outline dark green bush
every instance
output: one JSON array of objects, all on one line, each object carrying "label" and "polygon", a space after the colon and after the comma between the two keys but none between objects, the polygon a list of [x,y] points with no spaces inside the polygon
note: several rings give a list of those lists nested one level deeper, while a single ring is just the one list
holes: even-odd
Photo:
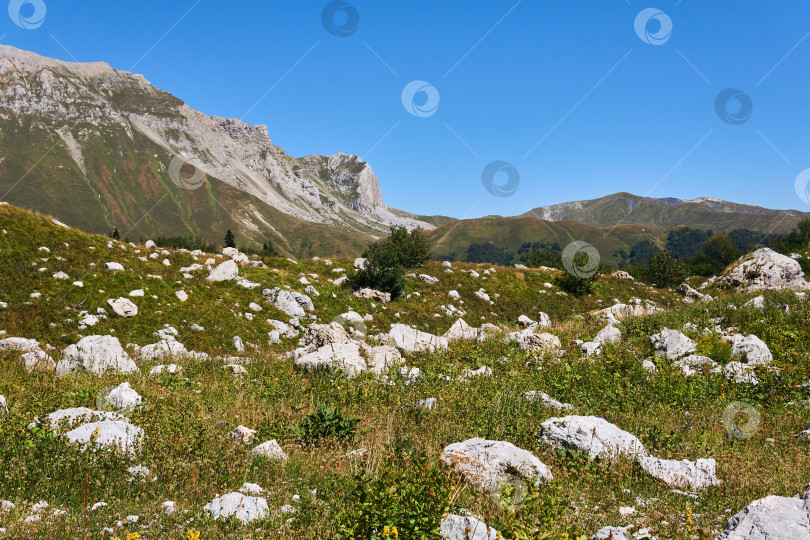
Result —
[{"label": "dark green bush", "polygon": [[372,243],[362,255],[367,259],[365,268],[357,270],[354,275],[350,277],[348,284],[353,289],[370,288],[390,293],[394,297],[399,296],[404,289],[405,277],[405,269],[423,265],[431,256],[430,247],[420,230],[414,230],[409,233],[405,228],[397,227],[392,227],[390,236],[384,240]]},{"label": "dark green bush", "polygon": [[327,439],[337,439],[345,442],[353,439],[359,419],[344,416],[338,411],[320,403],[316,410],[304,418],[299,427],[293,430],[295,437],[307,445],[315,445]]}]

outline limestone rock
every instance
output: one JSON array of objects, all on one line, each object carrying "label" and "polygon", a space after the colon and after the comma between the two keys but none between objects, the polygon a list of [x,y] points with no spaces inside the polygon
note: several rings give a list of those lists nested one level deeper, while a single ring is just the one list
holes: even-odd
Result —
[{"label": "limestone rock", "polygon": [[440,521],[440,533],[442,540],[498,540],[500,533],[479,519],[469,516],[462,516],[453,514],[449,514]]},{"label": "limestone rock", "polygon": [[119,411],[133,409],[142,403],[142,398],[135,390],[131,388],[130,383],[124,382],[110,392],[105,399],[106,403],[115,410]]},{"label": "limestone rock", "polygon": [[665,356],[671,359],[676,359],[692,353],[696,350],[696,345],[690,338],[678,331],[667,328],[664,328],[660,333],[649,336],[656,351],[656,356]]},{"label": "limestone rock", "polygon": [[133,302],[126,298],[121,297],[115,300],[111,299],[107,301],[115,314],[126,318],[134,316],[138,314],[138,308]]},{"label": "limestone rock", "polygon": [[391,301],[391,294],[389,293],[376,290],[368,288],[363,288],[354,292],[354,296],[358,298],[376,299],[383,303],[387,303]]},{"label": "limestone rock", "polygon": [[261,294],[278,309],[284,312],[291,317],[301,318],[305,317],[307,312],[314,310],[314,306],[310,297],[304,294],[276,287],[272,289],[264,289]]},{"label": "limestone rock", "polygon": [[288,458],[286,454],[275,439],[264,442],[251,450],[251,455],[264,457],[271,460],[286,461]]},{"label": "limestone rock", "polygon": [[533,403],[538,400],[544,405],[548,407],[564,410],[572,409],[574,407],[570,404],[564,403],[552,398],[547,393],[532,390],[525,393],[524,396],[527,400]]},{"label": "limestone rock", "polygon": [[701,293],[687,284],[683,283],[677,288],[677,292],[684,296],[684,303],[705,302],[709,302],[714,299],[709,295]]},{"label": "limestone rock", "polygon": [[682,370],[684,374],[688,376],[705,372],[716,373],[721,371],[721,367],[709,357],[696,355],[690,355],[676,360],[673,364],[674,366]]},{"label": "limestone rock", "polygon": [[766,344],[755,335],[741,336],[743,335],[734,335],[732,345],[732,356],[741,358],[742,363],[754,366],[767,366],[771,364],[773,357],[771,352]]},{"label": "limestone rock", "polygon": [[313,352],[304,354],[295,360],[295,367],[301,369],[312,371],[319,369],[337,369],[344,372],[348,377],[354,377],[361,373],[367,369],[366,361],[361,354],[360,346],[354,343],[339,343],[322,346]]},{"label": "limestone rock", "polygon": [[560,418],[550,418],[541,424],[541,442],[557,447],[563,447],[584,452],[592,459],[598,457],[613,459],[622,456],[635,458],[640,455],[646,455],[646,450],[642,444],[636,437],[601,418],[593,416],[567,416]]},{"label": "limestone rock", "polygon": [[298,345],[304,347],[314,347],[319,348],[326,345],[346,343],[351,343],[352,341],[343,326],[337,322],[333,322],[329,324],[315,324],[311,325],[305,329]]},{"label": "limestone rock", "polygon": [[269,510],[266,499],[259,497],[248,496],[238,492],[233,492],[220,497],[216,497],[209,503],[205,505],[204,510],[208,511],[216,518],[227,518],[234,517],[244,524],[263,519],[269,516]]},{"label": "limestone rock", "polygon": [[78,343],[69,346],[64,350],[63,355],[56,367],[56,375],[60,377],[78,371],[85,371],[100,376],[107,372],[127,374],[139,371],[138,367],[125,352],[118,339],[112,336],[102,336],[96,335],[82,338]]},{"label": "limestone rock", "polygon": [[242,425],[239,426],[227,434],[234,439],[241,443],[246,444],[251,443],[257,431]]},{"label": "limestone rock", "polygon": [[117,449],[124,452],[133,453],[139,449],[144,435],[143,429],[122,420],[105,420],[83,424],[63,435],[71,442],[80,444],[85,447],[91,443],[102,447]]},{"label": "limestone rock", "polygon": [[695,461],[681,460],[667,460],[649,456],[639,456],[638,463],[644,470],[654,477],[661,480],[670,486],[685,487],[696,490],[719,484],[716,471],[716,463],[714,459],[699,459]]},{"label": "limestone rock", "polygon": [[807,493],[799,497],[792,498],[777,496],[769,496],[755,501],[729,519],[726,527],[716,540],[810,540],[810,506]]},{"label": "limestone rock", "polygon": [[394,324],[387,335],[393,340],[396,347],[404,351],[410,352],[419,351],[434,351],[447,349],[448,345],[448,340],[443,337],[436,336],[427,332],[423,332],[409,326],[402,324]]},{"label": "limestone rock", "polygon": [[444,448],[441,458],[446,464],[464,476],[466,480],[482,489],[499,490],[505,483],[515,479],[528,480],[537,485],[545,481],[551,481],[553,477],[549,468],[530,452],[517,447],[509,442],[475,438],[452,444]]},{"label": "limestone rock", "polygon": [[232,260],[227,260],[212,269],[207,278],[208,281],[213,282],[219,282],[233,280],[238,278],[238,266],[236,262]]},{"label": "limestone rock", "polygon": [[755,251],[752,256],[735,266],[722,277],[721,281],[735,285],[739,288],[751,291],[775,289],[787,289],[798,291],[810,289],[810,285],[804,278],[804,274],[798,261],[767,248],[762,248]]}]

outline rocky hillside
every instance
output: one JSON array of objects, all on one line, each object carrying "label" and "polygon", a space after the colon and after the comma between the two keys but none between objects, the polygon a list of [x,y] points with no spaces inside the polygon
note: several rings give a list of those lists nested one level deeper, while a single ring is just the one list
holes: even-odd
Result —
[{"label": "rocky hillside", "polygon": [[389,209],[383,201],[379,183],[369,164],[349,155],[291,157],[272,143],[266,126],[252,126],[235,119],[203,115],[175,97],[152,86],[143,76],[115,70],[105,63],[74,64],[50,59],[0,44],[0,192],[3,200],[55,216],[67,224],[95,233],[109,232],[114,226],[131,239],[167,235],[196,235],[218,243],[229,227],[241,241],[258,248],[269,239],[286,253],[305,256],[314,254],[351,255],[393,225],[428,228],[433,226],[411,215]]},{"label": "rocky hillside", "polygon": [[810,380],[808,284],[796,261],[764,249],[745,257],[716,279],[673,290],[649,288],[621,273],[599,277],[592,295],[578,300],[557,287],[558,271],[431,263],[409,275],[405,294],[392,302],[371,289],[355,294],[342,286],[355,261],[339,258],[300,260],[250,257],[231,248],[219,254],[164,249],[85,234],[55,219],[0,204],[0,461],[0,534],[4,538],[280,538],[475,539],[809,539],[807,501]]},{"label": "rocky hillside", "polygon": [[624,224],[638,224],[664,231],[680,225],[698,229],[726,232],[736,229],[749,229],[757,232],[783,234],[791,231],[800,220],[810,218],[810,213],[793,210],[774,210],[708,198],[685,200],[674,198],[657,198],[643,197],[626,193],[618,193],[596,199],[570,202],[535,208],[522,216],[554,221],[572,220],[600,228]]}]

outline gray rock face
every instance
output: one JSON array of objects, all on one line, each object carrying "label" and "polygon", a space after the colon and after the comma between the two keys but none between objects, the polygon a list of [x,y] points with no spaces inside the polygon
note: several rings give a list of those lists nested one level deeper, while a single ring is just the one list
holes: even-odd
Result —
[{"label": "gray rock face", "polygon": [[754,366],[767,366],[771,364],[773,357],[771,352],[766,344],[755,335],[741,336],[743,335],[735,335],[732,344],[732,356],[739,357],[743,363]]},{"label": "gray rock face", "polygon": [[100,376],[108,372],[121,373],[125,374],[139,371],[138,367],[126,353],[117,338],[110,336],[96,336],[83,337],[78,343],[69,346],[64,350],[63,355],[56,368],[56,376],[61,377],[71,373],[85,371]]},{"label": "gray rock face", "polygon": [[257,446],[251,451],[251,455],[264,457],[271,460],[285,461],[289,458],[274,438]]},{"label": "gray rock face", "polygon": [[768,248],[761,248],[753,253],[752,257],[737,265],[721,278],[723,282],[735,284],[741,289],[752,291],[759,290],[786,289],[797,291],[810,289],[810,284],[804,279],[804,275],[800,265],[797,261],[787,256],[778,253]]},{"label": "gray rock face", "polygon": [[301,293],[276,287],[272,289],[263,289],[262,295],[278,309],[284,312],[291,317],[300,318],[305,317],[307,312],[314,310],[314,306],[310,297]]},{"label": "gray rock face", "polygon": [[448,514],[440,523],[440,535],[443,540],[497,540],[499,535],[498,531],[490,527],[482,521],[470,516],[461,516],[453,514]]},{"label": "gray rock face", "polygon": [[621,456],[634,458],[640,455],[646,455],[646,450],[640,441],[636,437],[601,418],[590,416],[567,416],[560,418],[550,418],[541,424],[541,433],[540,442],[557,447],[562,447],[587,453],[590,459],[598,457],[609,459],[614,459]]},{"label": "gray rock face", "polygon": [[550,469],[531,453],[508,442],[475,438],[446,446],[441,455],[442,461],[465,477],[467,481],[483,489],[498,490],[505,484],[515,479],[526,480],[538,485],[542,482],[554,480]]},{"label": "gray rock face", "polygon": [[699,459],[693,462],[686,460],[679,461],[675,460],[665,460],[650,456],[638,456],[638,462],[641,467],[652,476],[671,486],[686,487],[696,490],[719,484],[716,474],[716,463],[714,459]]},{"label": "gray rock face", "polygon": [[443,337],[436,336],[427,332],[423,332],[409,326],[402,324],[393,324],[387,335],[393,340],[395,346],[400,349],[407,352],[422,351],[428,351],[433,352],[437,350],[443,350],[448,348],[448,340]]},{"label": "gray rock face", "polygon": [[232,260],[227,260],[220,264],[212,270],[207,278],[208,281],[213,282],[219,282],[233,280],[238,278],[238,266],[236,262]]},{"label": "gray rock face", "polygon": [[189,355],[189,352],[183,344],[174,340],[161,340],[160,342],[142,347],[138,350],[138,358],[142,360],[149,361],[178,358]]},{"label": "gray rock face", "polygon": [[601,346],[606,343],[611,343],[620,341],[622,332],[611,323],[609,323],[597,333],[593,341],[582,343],[581,350],[588,356],[599,355],[601,351]]},{"label": "gray rock face", "polygon": [[19,357],[23,361],[27,372],[31,373],[35,371],[53,371],[57,365],[52,358],[41,349],[37,348],[37,349],[23,354]]},{"label": "gray rock face", "polygon": [[533,391],[528,391],[523,395],[526,399],[533,403],[539,400],[544,405],[548,407],[564,410],[572,409],[573,407],[571,404],[563,403],[551,397],[545,393],[532,390]]},{"label": "gray rock face", "polygon": [[208,511],[216,518],[227,518],[234,517],[243,524],[266,518],[269,514],[269,509],[266,499],[259,497],[248,496],[238,492],[232,492],[221,497],[217,497],[209,503],[205,505],[204,510]]},{"label": "gray rock face", "polygon": [[124,382],[110,392],[105,399],[107,404],[115,410],[120,411],[133,409],[142,403],[142,398],[135,390],[131,388],[130,383]]},{"label": "gray rock face", "polygon": [[729,380],[736,383],[744,383],[757,385],[759,381],[754,371],[754,366],[736,361],[732,361],[723,366],[722,371],[723,376]]},{"label": "gray rock face", "polygon": [[694,342],[685,335],[678,331],[667,328],[664,328],[660,333],[649,336],[656,351],[656,356],[665,356],[671,359],[676,359],[695,352],[696,346]]},{"label": "gray rock face", "polygon": [[810,540],[810,510],[806,493],[800,497],[791,498],[778,496],[770,496],[754,501],[730,519],[724,531],[718,536],[716,540]]},{"label": "gray rock face", "polygon": [[506,340],[517,342],[521,349],[533,352],[543,352],[551,350],[556,350],[561,348],[561,343],[558,337],[549,333],[541,333],[539,334],[534,332],[534,326],[518,332],[509,333]]},{"label": "gray rock face", "polygon": [[483,339],[485,335],[481,329],[472,327],[463,320],[459,318],[442,337],[446,338],[449,341],[462,340],[460,339],[476,340]]},{"label": "gray rock face", "polygon": [[371,348],[369,353],[370,359],[368,362],[368,370],[378,375],[382,375],[392,368],[397,367],[402,364],[404,360],[398,349],[394,347],[384,345]]}]

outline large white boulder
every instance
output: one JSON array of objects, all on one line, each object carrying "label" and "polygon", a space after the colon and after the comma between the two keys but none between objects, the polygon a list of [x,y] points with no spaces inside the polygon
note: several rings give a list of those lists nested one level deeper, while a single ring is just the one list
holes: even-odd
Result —
[{"label": "large white boulder", "polygon": [[151,361],[177,358],[189,355],[189,352],[183,344],[172,339],[173,340],[162,340],[157,343],[144,346],[138,350],[138,356],[140,360]]},{"label": "large white boulder", "polygon": [[37,340],[17,337],[11,337],[0,340],[0,351],[11,351],[28,352],[40,349],[39,345]]},{"label": "large white boulder", "polygon": [[531,453],[508,442],[473,438],[462,442],[451,444],[444,448],[441,458],[444,463],[463,475],[467,481],[483,489],[500,491],[504,484],[516,479],[531,481],[536,485],[553,479],[550,469]]},{"label": "large white boulder", "polygon": [[714,459],[699,459],[695,461],[681,460],[667,460],[649,456],[638,456],[638,464],[649,474],[671,486],[686,487],[696,490],[719,484],[716,471],[716,463]]},{"label": "large white boulder", "polygon": [[278,309],[284,312],[291,317],[300,318],[305,317],[307,312],[314,310],[314,306],[310,297],[304,294],[276,287],[271,289],[264,289],[261,294]]},{"label": "large white boulder", "polygon": [[447,349],[448,345],[447,338],[433,335],[403,324],[393,324],[388,334],[393,341],[395,346],[400,349],[407,352],[422,351],[428,351],[432,352]]},{"label": "large white boulder", "polygon": [[462,516],[453,514],[449,514],[440,521],[440,535],[443,540],[498,540],[500,536],[500,532],[492,528],[482,521],[472,516]]},{"label": "large white boulder", "polygon": [[460,339],[475,340],[483,339],[484,333],[481,329],[472,327],[463,320],[460,317],[448,330],[443,336],[445,338],[449,341],[462,340]]},{"label": "large white boulder", "polygon": [[118,450],[129,453],[133,453],[139,449],[144,435],[143,429],[123,420],[105,420],[83,424],[63,435],[71,442],[79,444],[85,448],[90,444]]},{"label": "large white boulder", "polygon": [[382,375],[392,368],[397,367],[405,361],[397,348],[390,346],[384,345],[371,348],[369,353],[368,370],[378,375]]},{"label": "large white boulder", "polygon": [[238,492],[233,492],[220,497],[216,497],[209,503],[205,505],[204,510],[208,511],[216,518],[224,518],[235,517],[243,524],[263,519],[269,516],[269,509],[266,499],[259,497],[248,496]]},{"label": "large white boulder", "polygon": [[84,371],[100,376],[108,372],[127,374],[139,371],[138,367],[126,353],[117,338],[110,336],[102,336],[96,335],[82,338],[78,343],[69,346],[64,350],[63,355],[56,368],[56,376],[61,377],[71,373]]},{"label": "large white boulder", "polygon": [[659,333],[650,336],[653,345],[657,356],[665,356],[671,359],[676,359],[693,353],[696,349],[696,344],[687,336],[676,330],[665,328]]},{"label": "large white boulder", "polygon": [[672,365],[682,370],[683,373],[688,376],[703,372],[716,373],[721,371],[721,367],[709,357],[696,355],[691,355],[678,359]]},{"label": "large white boulder", "polygon": [[227,281],[236,279],[238,276],[238,264],[232,260],[227,260],[212,269],[207,278],[208,281],[215,282]]},{"label": "large white boulder", "polygon": [[77,407],[73,408],[60,409],[49,414],[43,418],[37,420],[34,425],[39,424],[46,429],[54,431],[58,431],[62,428],[70,428],[83,423],[106,420],[121,420],[124,418],[117,413],[104,411],[98,411],[83,407]]},{"label": "large white boulder", "polygon": [[736,265],[722,277],[721,281],[735,285],[742,289],[746,289],[750,291],[776,289],[804,290],[810,289],[810,285],[804,278],[804,274],[798,261],[767,248],[761,248],[754,252],[751,257]]},{"label": "large white boulder", "polygon": [[810,503],[807,492],[800,497],[769,496],[755,501],[729,519],[726,527],[716,540],[810,540]]},{"label": "large white boulder", "polygon": [[37,349],[25,353],[20,356],[20,358],[24,363],[26,371],[29,373],[36,371],[53,371],[57,365],[50,356],[41,349],[37,348]]},{"label": "large white boulder", "polygon": [[536,326],[532,326],[518,332],[512,332],[507,335],[507,341],[516,341],[522,350],[538,353],[561,348],[561,343],[558,337],[549,333],[535,333]]},{"label": "large white boulder", "polygon": [[601,418],[593,416],[568,416],[560,418],[550,418],[541,424],[541,442],[557,447],[562,447],[587,453],[590,459],[600,458],[614,459],[620,456],[635,458],[640,455],[646,455],[646,450],[638,438]]},{"label": "large white boulder", "polygon": [[305,329],[301,338],[298,344],[303,347],[321,347],[332,344],[351,343],[352,341],[345,329],[339,322],[333,322],[329,324],[313,324]]}]

